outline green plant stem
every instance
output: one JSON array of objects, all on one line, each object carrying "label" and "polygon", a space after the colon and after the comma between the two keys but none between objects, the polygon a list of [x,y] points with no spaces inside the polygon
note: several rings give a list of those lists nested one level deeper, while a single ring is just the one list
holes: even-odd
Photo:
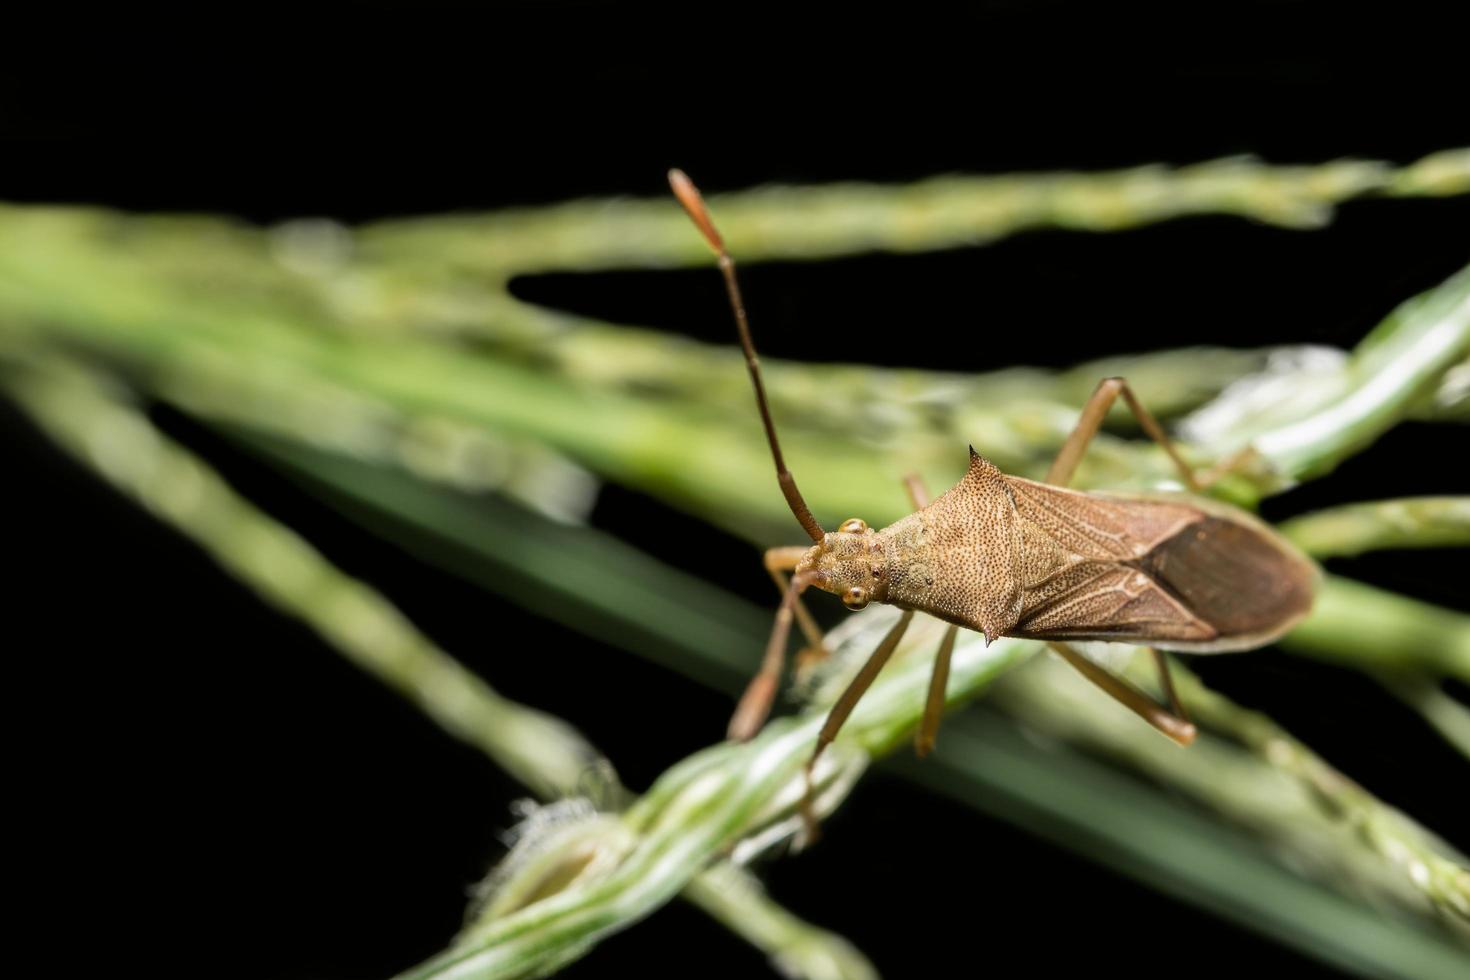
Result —
[{"label": "green plant stem", "polygon": [[1344,505],[1300,516],[1282,523],[1278,529],[1300,547],[1316,558],[1352,556],[1371,550],[1405,548],[1470,547],[1470,496],[1401,498]]},{"label": "green plant stem", "polygon": [[838,936],[823,937],[823,941],[814,943],[811,926],[795,917],[775,903],[764,899],[764,888],[754,875],[729,862],[720,862],[690,881],[682,895],[697,901],[707,911],[719,909],[722,922],[739,922],[744,939],[769,954],[783,976],[809,977],[813,980],[836,980],[841,977],[856,980],[878,980],[878,973],[859,953]]},{"label": "green plant stem", "polygon": [[1221,458],[1249,444],[1280,473],[1293,480],[1322,475],[1360,449],[1413,410],[1416,403],[1450,371],[1470,356],[1470,268],[1465,268],[1432,289],[1401,304],[1365,338],[1338,370],[1309,379],[1289,390],[1274,389],[1265,400],[1247,387],[1234,398],[1229,390],[1209,411],[1209,427],[1197,420],[1185,423],[1184,431]]},{"label": "green plant stem", "polygon": [[[14,306],[22,343],[39,337],[79,344],[135,372],[149,388],[176,396],[186,405],[246,420],[264,414],[264,428],[283,429],[281,406],[291,406],[289,420],[315,419],[304,431],[350,432],[366,443],[392,442],[393,432],[439,425],[461,433],[486,426],[514,444],[541,443],[571,456],[605,477],[652,492],[697,510],[728,527],[787,528],[790,519],[765,477],[766,451],[756,426],[733,421],[722,405],[702,401],[674,403],[614,390],[587,389],[514,362],[464,357],[450,350],[300,333],[275,324],[245,334],[224,321],[210,326],[182,323],[167,308],[109,307],[102,288],[75,313],[53,308],[50,298],[37,307]],[[954,447],[975,440],[1001,464],[1018,463],[1022,474],[1038,475],[1045,451],[1061,441],[1077,409],[1050,402],[1029,402],[997,415],[961,406],[950,411],[948,424],[916,432],[899,427],[884,450],[826,431],[789,427],[783,436],[794,466],[818,469],[825,475],[805,492],[819,515],[863,514],[882,524],[906,512],[905,496],[891,474],[909,469],[953,479],[964,460]],[[1464,293],[1470,273],[1462,273],[1388,320],[1351,360],[1356,367],[1325,380],[1301,379],[1304,390],[1321,385],[1339,405],[1367,389],[1376,410],[1343,423],[1353,430],[1350,439],[1327,424],[1342,417],[1316,397],[1262,419],[1241,417],[1239,426],[1270,446],[1280,432],[1315,432],[1321,443],[1297,445],[1317,465],[1326,465],[1361,447],[1411,408],[1414,395],[1441,375],[1446,342],[1470,338]],[[1147,484],[1169,470],[1161,453],[1139,444],[1099,439],[1080,474],[1080,485]],[[1244,475],[1246,498],[1280,484],[1281,476]],[[281,364],[275,350],[288,342],[300,355]],[[1395,382],[1380,384],[1368,367]],[[1309,474],[1288,468],[1286,478]]]},{"label": "green plant stem", "polygon": [[[1096,761],[1099,747],[1088,744],[1080,751],[1070,750],[1066,742],[1018,730],[1011,721],[980,710],[946,722],[936,754],[925,760],[897,759],[900,770],[915,781],[1019,827],[1251,931],[1267,935],[1354,975],[1422,980],[1460,980],[1470,958],[1444,935],[1415,928],[1351,897],[1331,892],[1290,869],[1258,839],[1227,826],[1176,792],[1161,793],[1138,778]],[[1138,740],[1153,737],[1135,722],[1124,721]],[[1147,956],[1146,943],[1137,952]]]},{"label": "green plant stem", "polygon": [[265,516],[237,495],[204,464],[162,436],[140,412],[107,395],[95,379],[52,360],[45,367],[7,376],[8,390],[47,433],[72,454],[154,513],[198,542],[222,566],[273,605],[301,619],[354,662],[409,699],[447,732],[492,754],[515,777],[542,796],[553,796],[572,785],[597,758],[571,725],[503,698],[476,676],[432,645],[378,592],[340,573],[300,537]]},{"label": "green plant stem", "polygon": [[[762,474],[765,450],[752,419],[731,419],[727,395],[743,381],[732,359],[723,385],[706,384],[714,369],[694,373],[700,382],[672,401],[668,391],[628,389],[588,364],[611,363],[610,348],[566,318],[536,310],[503,294],[499,279],[472,292],[465,316],[535,335],[531,353],[509,342],[473,353],[428,329],[395,329],[369,316],[414,318],[413,309],[372,285],[383,270],[346,264],[326,278],[293,272],[261,233],[200,219],[142,219],[92,212],[5,208],[0,223],[0,335],[9,346],[81,348],[151,392],[280,431],[292,426],[318,445],[357,439],[382,443],[437,427],[464,434],[486,429],[512,445],[539,443],[605,476],[673,500],[729,527],[757,525],[773,531],[790,523]],[[811,414],[812,426],[786,425],[785,440],[795,469],[825,474],[806,490],[815,512],[829,520],[856,513],[884,523],[903,514],[906,500],[892,474],[917,469],[938,485],[963,470],[963,444],[975,442],[1000,465],[1022,475],[1036,475],[1074,417],[1077,404],[1021,397],[998,403],[950,377],[859,369],[781,370],[772,371],[772,395],[794,406],[786,421]],[[1295,377],[1295,396],[1265,409],[1246,404],[1201,441],[1199,458],[1211,461],[1251,438],[1276,473],[1240,473],[1226,489],[1246,500],[1333,465],[1421,406],[1425,394],[1470,348],[1470,272],[1463,272],[1395,311],[1336,373]],[[1169,468],[1154,448],[1101,438],[1079,474],[1081,485],[1133,486],[1156,482]],[[694,351],[685,361],[705,359],[696,349],[648,336],[619,343],[617,361],[636,382],[668,349]],[[533,349],[557,330],[585,345],[559,361]],[[548,208],[509,221],[526,234],[561,215]],[[1207,388],[1230,377],[1196,367],[1191,375]],[[1182,403],[1199,384],[1160,397]],[[339,296],[362,294],[375,303],[341,302]],[[415,283],[413,296],[432,292],[433,283]],[[1012,374],[1011,395],[1027,377]]]},{"label": "green plant stem", "polygon": [[[548,446],[609,477],[649,490],[743,530],[788,523],[766,480],[767,461],[754,427],[729,424],[724,400],[701,401],[696,387],[678,404],[578,375],[597,357],[567,344],[547,362],[556,330],[589,326],[520,304],[504,292],[509,275],[521,271],[709,261],[675,209],[663,201],[564,206],[472,219],[394,224],[346,236],[347,248],[298,248],[289,241],[301,228],[266,235],[206,219],[137,219],[76,210],[6,209],[0,225],[0,344],[27,357],[54,347],[84,352],[157,394],[191,390],[202,403],[215,378],[256,396],[237,401],[236,419],[269,417],[272,391],[317,392],[353,420],[389,418],[388,430],[441,421],[463,433],[490,427],[511,445]],[[1328,219],[1333,203],[1364,193],[1459,193],[1466,189],[1470,155],[1457,150],[1400,170],[1362,162],[1282,169],[1241,161],[1113,174],[939,180],[905,188],[774,189],[733,196],[715,205],[742,258],[826,256],[870,249],[919,249],[977,242],[1043,224],[1106,230],[1188,213],[1227,212],[1308,228]],[[85,384],[63,396],[49,381],[17,387],[17,395],[97,469],[131,492],[164,474],[151,506],[172,522],[197,521],[201,543],[272,602],[319,601],[331,642],[401,689],[461,738],[508,742],[510,763],[534,779],[541,745],[585,746],[575,732],[536,712],[499,733],[478,728],[485,710],[509,707],[462,669],[418,675],[404,665],[422,653],[373,592],[325,589],[289,531],[231,538],[219,529],[250,511],[237,497],[213,495],[208,470],[166,465],[168,446],[134,414],[81,438]],[[441,964],[447,971],[540,969],[567,960],[675,894],[715,853],[780,818],[814,720],[780,724],[753,746],[715,748],[675,768],[617,822],[630,847],[611,870],[477,929]],[[1423,411],[1432,388],[1466,364],[1468,272],[1397,310],[1335,374],[1297,378],[1300,397],[1264,411],[1247,405],[1221,438],[1198,440],[1210,455],[1249,437],[1278,473],[1241,475],[1245,496],[1323,472],[1404,416]],[[897,516],[904,504],[890,473],[912,468],[950,475],[956,430],[1026,471],[1075,416],[1075,407],[1048,400],[1014,410],[958,400],[926,438],[904,436],[925,413],[923,376],[913,374],[914,414],[888,430],[886,454],[816,427],[789,438],[792,461],[824,473],[818,513]],[[1465,677],[1468,645],[1462,617],[1330,579],[1317,614],[1289,641],[1322,656],[1357,649],[1359,659]],[[896,662],[861,706],[831,762],[849,768],[893,745],[914,721],[927,671]],[[1001,642],[976,661],[970,645],[957,654],[958,696],[975,690],[1029,649]],[[1103,439],[1083,481],[1117,485],[1106,464],[1115,449],[1146,482],[1162,471],[1145,448]],[[800,391],[795,368],[776,404],[840,387],[835,373]],[[300,427],[318,444],[331,444],[325,414],[302,410]],[[498,348],[470,353],[457,342],[462,336],[494,337]],[[1393,637],[1382,625],[1418,618]]]},{"label": "green plant stem", "polygon": [[[781,812],[793,809],[801,791],[800,774],[823,718],[819,713],[772,723],[754,740],[745,744],[723,744],[700,752],[667,771],[625,815],[623,831],[634,834],[633,844],[610,840],[620,857],[605,874],[567,889],[474,931],[455,947],[404,974],[404,978],[488,978],[521,976],[560,961],[563,952],[578,949],[647,915],[684,886],[700,867]],[[861,762],[864,754],[889,751],[917,722],[927,684],[927,665],[911,658],[907,664],[893,664],[859,704],[821,770],[827,773]],[[950,701],[957,702],[977,694],[1003,671],[1027,658],[1039,645],[1029,641],[1001,640],[987,648],[975,643],[956,651],[951,673]]]},{"label": "green plant stem", "polygon": [[1358,668],[1372,674],[1382,671],[1401,673],[1427,672],[1470,682],[1470,616],[1394,594],[1348,579],[1330,575],[1323,578],[1311,616],[1278,643],[1294,653]]},{"label": "green plant stem", "polygon": [[[1327,829],[1348,839],[1348,847],[1325,849],[1320,843],[1292,849],[1316,860],[1337,863],[1340,873],[1385,880],[1383,888],[1403,902],[1425,899],[1470,942],[1470,874],[1463,855],[1344,776],[1270,718],[1236,704],[1208,688],[1190,670],[1176,663],[1173,673],[1179,696],[1189,706],[1193,719],[1215,732],[1229,736],[1268,762],[1273,769],[1292,777],[1309,792],[1296,806],[1302,811],[1298,818],[1283,820],[1275,813],[1268,817],[1276,831],[1311,836]],[[1219,795],[1210,805],[1243,820],[1262,820],[1257,804],[1267,796],[1264,792],[1242,792],[1218,778],[1227,766],[1199,765],[1208,776],[1185,783],[1170,781],[1200,796]],[[1137,672],[1152,675],[1152,660],[1140,652],[1131,659]],[[1172,761],[1178,754],[1160,753],[1140,745],[1151,759]],[[1372,859],[1358,853],[1358,846],[1367,847]],[[1038,680],[1033,696],[1040,696],[1044,684]],[[1077,698],[1071,711],[1086,710]],[[1054,676],[1045,681],[1054,693]]]},{"label": "green plant stem", "polygon": [[[736,691],[750,668],[750,652],[759,648],[769,624],[770,612],[737,600],[598,531],[528,520],[523,512],[489,500],[476,504],[458,495],[422,486],[402,475],[272,439],[242,435],[243,444],[382,533],[487,588],[550,616],[558,609],[576,610],[566,621],[709,683]],[[1387,671],[1470,677],[1470,616],[1332,575],[1325,575],[1314,614],[1280,643],[1290,650],[1375,674]],[[652,608],[650,616],[632,612]]]},{"label": "green plant stem", "polygon": [[[114,485],[202,546],[216,561],[281,611],[300,619],[356,664],[408,699],[449,734],[477,748],[545,800],[589,792],[589,774],[606,782],[596,795],[623,794],[606,760],[572,727],[551,715],[507,699],[426,638],[383,595],[339,571],[306,542],[240,498],[209,467],[159,433],[146,418],[84,372],[56,361],[4,376],[7,390],[55,441]],[[690,880],[686,898],[797,975],[815,980],[869,980],[877,975],[859,952],[841,937],[800,920],[743,879],[744,873],[719,862]]]},{"label": "green plant stem", "polygon": [[[401,297],[349,262],[328,275],[304,275],[275,248],[276,236],[213,220],[130,216],[62,209],[0,208],[0,327],[25,343],[80,344],[133,375],[145,388],[200,413],[251,420],[257,427],[291,431],[314,443],[397,457],[425,475],[474,487],[493,480],[508,433],[488,434],[479,411],[452,398],[432,408],[389,395],[360,375],[367,363],[400,364],[428,386],[455,391],[442,366],[448,362],[468,368],[457,383],[515,392],[545,379],[564,407],[554,418],[581,407],[568,393],[592,393],[587,411],[656,398],[668,414],[680,415],[686,404],[669,404],[672,395],[698,406],[726,406],[746,393],[736,351],[554,313],[482,287],[448,304],[448,284],[418,284]],[[952,468],[943,450],[980,439],[997,463],[1022,473],[1040,467],[1097,377],[1119,371],[1121,359],[1058,372],[1017,369],[972,377],[852,366],[769,367],[776,408],[789,425],[850,439],[855,426],[893,457],[923,434],[918,451],[892,459],[892,467]],[[1262,353],[1201,350],[1148,355],[1126,361],[1137,390],[1162,418],[1193,407],[1262,362]],[[1103,440],[1096,457],[1108,462],[1097,478],[1113,484],[1132,473],[1155,479],[1167,470],[1117,440]],[[449,328],[436,321],[446,304],[496,346],[467,355]],[[352,348],[357,366],[336,363],[342,348]],[[480,360],[492,361],[500,370],[474,371]]]},{"label": "green plant stem", "polygon": [[1470,710],[1446,694],[1436,679],[1385,673],[1380,678],[1380,683],[1409,707],[1417,713],[1466,758],[1470,760]]},{"label": "green plant stem", "polygon": [[[599,341],[577,347],[576,364],[602,364],[598,375],[561,363],[559,371],[503,351],[468,357],[457,347],[377,335],[359,336],[294,314],[218,299],[199,307],[179,284],[149,277],[141,262],[66,239],[51,251],[19,235],[9,250],[0,236],[0,337],[28,349],[53,345],[82,348],[148,391],[204,417],[240,422],[369,458],[393,460],[425,476],[467,487],[511,487],[555,450],[612,479],[671,497],[713,519],[765,526],[773,534],[788,527],[789,515],[752,476],[767,467],[757,425],[726,410],[731,398],[748,399],[735,351],[678,343],[646,331],[622,339],[616,358]],[[1060,441],[1092,379],[1089,372],[1010,371],[970,378],[861,368],[791,368],[771,363],[771,391],[787,425],[783,434],[793,456],[831,476],[808,491],[820,514],[867,513],[876,520],[901,517],[906,499],[891,474],[909,469],[946,474],[964,463],[956,447],[979,437],[997,463],[1019,472],[1041,468],[1046,450]],[[1261,354],[1219,356],[1209,351],[1166,353],[1141,362],[1140,390],[1166,407],[1188,408],[1260,362]],[[1103,476],[1164,474],[1168,465],[1140,446],[1107,436],[1099,441],[1093,464]],[[681,390],[647,385],[648,361],[679,360],[682,349],[705,368],[688,372]],[[854,424],[871,441],[854,444]],[[995,401],[997,392],[1018,396],[1010,403]],[[70,288],[79,279],[90,284],[85,292]]]},{"label": "green plant stem", "polygon": [[[737,691],[767,628],[769,613],[748,607],[699,581],[658,564],[591,529],[562,527],[534,521],[487,501],[475,505],[400,477],[254,438],[245,443],[308,481],[307,485],[404,546],[454,569],[457,573],[540,609],[595,601],[602,581],[618,578],[617,570],[636,569],[635,577],[661,598],[675,601],[682,620],[706,623],[689,631],[677,626],[656,638],[650,635],[638,601],[624,600],[579,610],[568,619],[600,637],[729,691]],[[1105,837],[1110,855],[1089,851],[1157,884],[1183,893],[1256,927],[1269,918],[1284,932],[1283,915],[1302,915],[1304,932],[1285,935],[1297,942],[1323,942],[1322,915],[1341,925],[1332,932],[1364,936],[1361,927],[1343,925],[1344,910],[1308,912],[1312,905],[1300,897],[1290,913],[1251,905],[1248,895],[1264,895],[1260,884],[1156,865],[1156,856],[1134,848],[1129,829],[1122,826]],[[1364,665],[1385,653],[1387,662],[1424,653],[1418,634],[1398,635],[1426,618],[1423,605],[1389,596],[1390,603],[1369,607],[1369,613],[1384,618],[1386,636],[1340,636]],[[965,765],[962,785],[944,785],[944,790],[973,801],[1026,792],[1026,787],[1048,781],[1054,760],[1027,757],[984,770]],[[1024,810],[1002,814],[1032,828],[1040,811],[1050,824],[1065,827],[1051,837],[1074,847],[1103,831],[1096,814],[1106,801],[1066,802],[1038,790]],[[1228,843],[1222,859],[1208,836],[1172,850],[1199,848],[1189,864],[1231,861]],[[923,663],[938,641],[917,622],[905,650]],[[1319,862],[1321,868],[1372,866],[1383,857],[1352,852]],[[1269,836],[1289,833],[1291,811],[1276,813],[1288,826],[1274,829],[1270,810],[1256,816],[1256,833]],[[519,541],[514,553],[543,555],[547,563],[530,568],[510,560],[510,541]],[[970,723],[967,717],[947,720],[941,740],[941,757],[947,742]],[[1153,739],[1148,730],[1124,715],[1125,738]],[[1070,704],[1038,700],[1032,709],[1043,713],[1072,711]],[[930,762],[923,767],[904,766],[904,773],[935,784]],[[1242,777],[1265,786],[1274,785],[1258,764]],[[1439,611],[1462,630],[1470,626],[1470,618]],[[1355,847],[1352,837],[1335,836],[1331,847]],[[1197,772],[1181,772],[1182,786],[1196,785]],[[524,587],[515,584],[518,575],[536,578]],[[1128,807],[1136,815],[1146,803],[1136,799]],[[1400,888],[1397,870],[1388,879],[1393,890]],[[1088,691],[1095,709],[1105,700]],[[1317,952],[1335,958],[1334,947]],[[1263,867],[1249,875],[1270,876]],[[1287,892],[1301,885],[1280,884]],[[1384,595],[1363,586],[1371,597]],[[735,640],[727,652],[726,635]]]},{"label": "green plant stem", "polygon": [[[114,454],[119,461],[131,460],[143,467],[144,472],[150,473],[169,482],[164,484],[176,488],[190,485],[192,478],[183,478],[167,469],[160,470],[156,463],[147,454],[123,453],[122,449],[132,444],[124,438],[120,445],[118,439],[123,430],[114,423],[103,427],[110,435],[106,442],[99,442],[95,438],[90,444],[112,445]],[[916,660],[916,665],[919,672],[911,681],[911,697],[908,701],[908,710],[910,714],[907,724],[914,723],[911,714],[922,701],[920,694],[925,664]],[[66,392],[66,397],[57,397],[51,407],[63,414],[72,413],[82,402],[75,397],[76,392]],[[639,902],[634,902],[629,913],[633,918],[642,913],[637,909],[648,908],[638,903],[649,897],[645,893],[639,892]],[[559,955],[570,955],[568,951],[573,948],[574,944],[569,946],[555,945]],[[371,485],[375,486],[379,484],[378,480],[368,480],[358,479],[355,484],[361,486]],[[900,737],[900,733],[889,730],[888,737],[889,743]],[[614,917],[612,923],[624,923],[631,920]],[[450,689],[460,689],[457,681]],[[497,539],[498,535],[491,535],[490,539]],[[592,929],[592,933],[583,933],[588,935],[598,931]],[[547,956],[552,956],[548,951]]]},{"label": "green plant stem", "polygon": [[[711,196],[710,203],[735,254],[743,260],[824,258],[877,250],[908,252],[981,244],[1031,228],[1058,227],[1091,231],[1114,231],[1193,214],[1231,214],[1292,228],[1320,228],[1331,219],[1335,204],[1366,194],[1447,195],[1470,191],[1470,152],[1451,149],[1402,168],[1374,161],[1339,161],[1313,166],[1275,166],[1240,157],[1175,168],[1155,165],[1102,173],[1065,173],[935,178],[901,186],[841,184],[818,187],[771,187]],[[707,263],[707,251],[666,196],[645,200],[590,201],[481,216],[385,222],[365,230],[362,246],[372,260],[519,273],[556,269],[599,269]]]}]

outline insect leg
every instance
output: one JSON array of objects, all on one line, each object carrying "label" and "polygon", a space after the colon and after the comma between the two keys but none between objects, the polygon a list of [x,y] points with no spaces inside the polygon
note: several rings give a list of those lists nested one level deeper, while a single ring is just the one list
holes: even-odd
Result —
[{"label": "insect leg", "polygon": [[1258,457],[1257,452],[1253,446],[1248,445],[1229,455],[1208,468],[1195,474],[1196,480],[1201,487],[1207,488],[1228,474],[1248,467],[1252,459]]},{"label": "insect leg", "polygon": [[728,734],[730,738],[743,741],[752,738],[759,730],[769,713],[781,677],[794,606],[800,594],[811,583],[805,573],[798,573],[792,579],[783,596],[760,669],[747,687],[729,723]]},{"label": "insect leg", "polygon": [[824,750],[835,738],[856,704],[866,692],[899,643],[913,616],[912,610],[905,610],[844,691],[830,711],[819,734],[813,755],[808,764],[809,770]]},{"label": "insect leg", "polygon": [[909,497],[915,509],[922,509],[930,503],[930,496],[922,477],[916,473],[909,473],[904,478],[904,483]]},{"label": "insect leg", "polygon": [[1059,486],[1066,486],[1115,400],[1120,393],[1148,436],[1162,447],[1179,471],[1186,486],[1195,491],[1201,490],[1201,484],[1190,465],[1179,455],[1172,442],[1157,421],[1135,396],[1125,379],[1118,376],[1101,380],[1084,407],[1078,422],[1051,465],[1044,482]]},{"label": "insect leg", "polygon": [[1134,712],[1162,733],[1181,745],[1190,745],[1196,737],[1197,729],[1191,722],[1166,710],[1142,692],[1081,654],[1065,643],[1054,641],[1047,644],[1080,673],[1120,703]]},{"label": "insect leg", "polygon": [[808,841],[816,838],[816,822],[813,809],[814,795],[812,778],[816,763],[824,750],[834,739],[858,702],[867,691],[896,648],[913,617],[912,610],[905,610],[834,704],[821,728],[814,750],[805,767],[806,792],[800,805]]},{"label": "insect leg", "polygon": [[1161,686],[1175,715],[1186,722],[1190,721],[1188,715],[1175,689],[1170,672],[1169,662],[1165,653],[1155,648],[1150,648],[1159,676]]},{"label": "insect leg", "polygon": [[958,627],[950,624],[943,637],[934,666],[924,712],[915,741],[915,750],[918,757],[923,758],[933,750],[943,712],[951,658],[957,637]]},{"label": "insect leg", "polygon": [[[763,564],[784,597],[789,585],[785,572],[792,571],[810,548],[804,546],[769,548],[763,555]],[[794,610],[797,623],[815,656],[824,657],[827,653],[822,632],[799,597],[795,602]]]}]

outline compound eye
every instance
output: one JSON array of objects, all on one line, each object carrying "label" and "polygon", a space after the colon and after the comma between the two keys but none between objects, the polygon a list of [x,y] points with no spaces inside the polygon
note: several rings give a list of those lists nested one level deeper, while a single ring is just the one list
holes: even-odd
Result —
[{"label": "compound eye", "polygon": [[842,596],[842,600],[849,610],[859,610],[863,608],[868,604],[869,600],[866,590],[858,586],[853,586],[846,591]]},{"label": "compound eye", "polygon": [[840,526],[839,530],[844,533],[860,534],[868,530],[868,526],[865,521],[860,518],[851,518],[846,521]]}]

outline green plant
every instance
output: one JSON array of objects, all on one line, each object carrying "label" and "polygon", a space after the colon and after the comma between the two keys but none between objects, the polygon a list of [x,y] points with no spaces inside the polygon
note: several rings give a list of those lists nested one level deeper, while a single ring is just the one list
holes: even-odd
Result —
[{"label": "green plant", "polygon": [[[545,800],[589,791],[594,802],[531,844],[496,877],[497,890],[453,947],[413,976],[511,976],[552,969],[681,892],[805,976],[866,976],[872,969],[845,943],[782,912],[731,867],[789,833],[797,772],[843,658],[800,717],[779,722],[749,746],[719,745],[687,759],[635,799],[568,724],[507,700],[416,631],[385,598],[341,573],[152,426],[138,400],[161,399],[205,420],[356,516],[465,576],[720,687],[738,686],[766,628],[766,614],[576,523],[599,479],[618,480],[758,540],[789,529],[756,429],[730,421],[725,405],[748,400],[734,353],[549,311],[515,300],[505,289],[512,275],[535,271],[705,262],[702,247],[669,203],[621,201],[390,223],[353,230],[312,222],[263,231],[215,219],[132,216],[84,209],[0,208],[0,361],[5,389],[60,445],[202,545],[227,569],[417,704],[451,734],[483,749]],[[952,721],[934,764],[901,771],[1018,820],[1154,883],[1351,968],[1424,977],[1464,971],[1470,882],[1463,856],[1337,773],[1272,723],[1189,681],[1207,734],[1201,769],[1121,723],[1099,699],[1074,698],[1027,642],[958,647],[950,690],[956,703],[993,687],[1001,710],[1058,740],[1048,751],[1016,738],[992,716]],[[917,468],[943,486],[959,447],[983,430],[987,454],[1010,471],[1037,476],[1097,376],[1125,372],[1161,417],[1176,420],[1201,460],[1253,443],[1261,463],[1221,488],[1243,504],[1323,474],[1404,417],[1462,423],[1470,414],[1470,270],[1398,309],[1354,351],[1325,370],[1272,366],[1268,352],[1172,351],[1058,371],[1012,370],[977,377],[841,366],[770,365],[770,386],[790,455],[824,478],[807,486],[814,510],[888,520],[904,508],[890,472]],[[868,249],[916,250],[987,241],[1041,225],[1106,231],[1191,213],[1230,213],[1304,229],[1326,223],[1335,203],[1361,194],[1438,195],[1470,190],[1470,153],[1456,150],[1401,169],[1361,161],[1282,169],[1239,159],[1177,170],[926,181],[906,188],[765,189],[720,201],[721,222],[743,258],[822,257]],[[1470,617],[1331,577],[1314,616],[1282,646],[1364,671],[1389,686],[1466,753],[1468,713],[1438,687],[1442,678],[1470,679]],[[1466,500],[1376,502],[1301,519],[1285,530],[1319,556],[1380,547],[1464,545]],[[823,809],[835,808],[866,764],[901,743],[923,704],[925,632],[918,629],[858,712],[821,773]],[[1081,485],[1150,484],[1168,476],[1167,464],[1146,444],[1108,436],[1079,476]],[[1268,374],[1294,394],[1263,405],[1235,381]],[[1102,756],[1194,801],[1117,780]],[[846,626],[848,638],[884,626],[878,609]],[[1169,848],[1139,848],[1138,820]],[[630,589],[630,569],[658,588]]]}]

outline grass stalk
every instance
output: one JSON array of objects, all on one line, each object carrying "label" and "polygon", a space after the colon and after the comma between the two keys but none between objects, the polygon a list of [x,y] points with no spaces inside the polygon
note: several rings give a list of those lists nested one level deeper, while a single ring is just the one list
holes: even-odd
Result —
[{"label": "grass stalk", "polygon": [[[336,569],[311,545],[243,500],[207,465],[159,433],[143,415],[82,370],[54,361],[5,377],[6,389],[57,443],[112,484],[201,546],[211,557],[272,605],[307,624],[350,660],[405,697],[447,733],[479,749],[543,799],[553,800],[589,792],[589,775],[603,783],[593,794],[616,799],[624,794],[608,762],[574,728],[558,718],[506,698],[423,635],[382,594]],[[858,950],[841,937],[801,920],[744,879],[745,874],[716,859],[688,880],[687,899],[784,966],[790,975],[818,980],[871,980],[877,975]]]}]

